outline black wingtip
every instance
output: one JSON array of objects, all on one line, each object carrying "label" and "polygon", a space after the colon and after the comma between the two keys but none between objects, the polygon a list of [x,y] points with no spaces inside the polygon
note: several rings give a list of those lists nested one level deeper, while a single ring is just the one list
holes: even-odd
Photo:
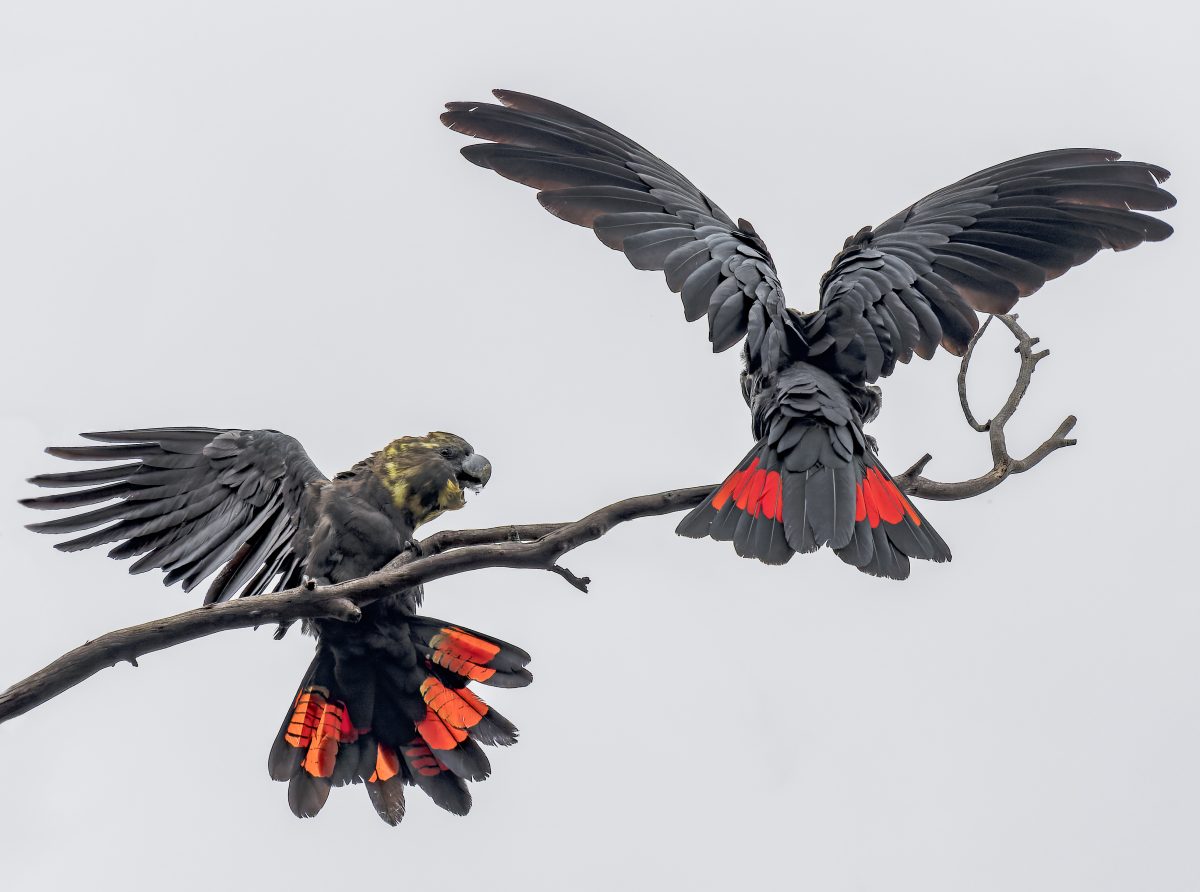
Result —
[{"label": "black wingtip", "polygon": [[79,437],[98,442],[118,444],[140,442],[152,439],[156,435],[173,432],[170,428],[102,431],[80,432]]},{"label": "black wingtip", "polygon": [[[54,503],[58,494],[42,497],[29,497],[18,499],[18,504],[24,507],[36,510],[52,510],[61,507],[73,507],[69,505],[60,506]],[[37,478],[30,478],[28,482],[37,484]]]},{"label": "black wingtip", "polygon": [[91,454],[99,447],[87,446],[49,446],[44,449],[45,453],[56,458],[71,460],[101,460],[99,459],[92,459]]},{"label": "black wingtip", "polygon": [[[491,91],[492,95],[505,106],[519,108],[523,103],[552,108],[557,108],[577,114],[574,110],[568,109],[560,104],[536,95],[512,89],[496,88]],[[530,109],[522,109],[527,111]]]},{"label": "black wingtip", "polygon": [[493,149],[494,145],[490,143],[474,143],[461,147],[460,154],[471,163],[485,169],[492,169],[488,161],[489,153],[487,150]]},{"label": "black wingtip", "polygon": [[[109,440],[105,445],[57,446],[50,446],[45,448],[45,453],[57,458],[75,461],[108,461],[128,457],[132,454],[128,451],[137,443],[119,444]],[[90,435],[89,439],[96,440],[100,438]]]},{"label": "black wingtip", "polygon": [[1167,181],[1171,176],[1171,172],[1162,166],[1147,162],[1139,162],[1154,178],[1157,183],[1161,184]]}]

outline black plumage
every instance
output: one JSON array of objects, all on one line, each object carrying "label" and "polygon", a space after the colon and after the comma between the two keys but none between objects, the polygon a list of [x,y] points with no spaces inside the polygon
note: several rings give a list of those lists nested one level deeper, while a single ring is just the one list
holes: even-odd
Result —
[{"label": "black plumage", "polygon": [[[847,240],[820,282],[818,309],[804,314],[787,307],[770,252],[748,221],[735,222],[679,172],[612,128],[563,105],[525,94],[497,89],[498,103],[449,102],[441,121],[453,130],[485,141],[462,148],[467,160],[537,189],[541,205],[566,221],[589,227],[606,246],[623,252],[635,268],[663,270],[670,290],[680,293],[687,320],[706,318],[714,352],[744,341],[742,384],[757,444],[724,483],[677,527],[682,535],[732,540],[739,554],[781,564],[794,553],[829,545],[845,561],[871,574],[904,579],[911,559],[949,560],[949,548],[892,481],[862,430],[880,408],[877,381],[914,355],[930,359],[939,345],[960,356],[979,327],[978,313],[1003,313],[1050,280],[1107,248],[1122,250],[1170,236],[1172,227],[1147,213],[1172,207],[1175,199],[1160,186],[1169,172],[1151,163],[1119,161],[1119,153],[1101,149],[1062,149],[1030,155],[988,168],[933,193],[875,227],[865,227]],[[787,546],[781,546],[775,527],[782,527]]]},{"label": "black plumage", "polygon": [[[465,504],[465,488],[481,489],[491,476],[491,464],[460,437],[442,432],[400,439],[330,480],[319,471],[296,440],[276,431],[197,428],[157,428],[83,435],[103,445],[49,448],[49,454],[76,461],[136,460],[89,470],[36,476],[30,482],[63,491],[22,501],[33,509],[71,509],[109,501],[104,507],[29,526],[42,533],[87,533],[55,546],[67,552],[114,542],[112,558],[140,556],[130,572],[161,568],[167,584],[179,581],[187,591],[214,574],[205,603],[292,587],[307,578],[321,585],[352,580],[377,571],[403,550],[422,523]],[[393,825],[405,815],[404,784],[416,784],[442,807],[461,815],[471,807],[466,780],[483,780],[492,769],[479,744],[506,745],[516,742],[516,728],[471,692],[469,682],[516,688],[529,683],[528,654],[510,644],[460,626],[415,614],[422,592],[419,586],[367,604],[358,623],[318,620],[307,625],[317,638],[317,652],[270,752],[270,776],[289,783],[288,803],[298,816],[316,815],[334,785],[364,782],[379,816]]]}]

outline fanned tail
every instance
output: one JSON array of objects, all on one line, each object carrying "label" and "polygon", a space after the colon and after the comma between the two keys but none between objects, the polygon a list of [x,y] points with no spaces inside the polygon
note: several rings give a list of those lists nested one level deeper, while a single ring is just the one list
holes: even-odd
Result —
[{"label": "fanned tail", "polygon": [[298,817],[314,817],[324,805],[333,786],[363,782],[378,814],[387,824],[399,824],[405,813],[404,785],[417,785],[441,807],[456,814],[466,814],[472,804],[466,781],[486,779],[492,768],[480,745],[509,745],[517,741],[517,728],[466,687],[470,681],[513,688],[530,683],[529,654],[500,640],[425,616],[408,618],[408,655],[321,643],[269,754],[268,767],[272,779],[289,782],[288,803]]},{"label": "fanned tail", "polygon": [[681,521],[675,532],[687,537],[732,541],[738,554],[770,564],[785,564],[795,552],[812,552],[823,546],[831,547],[842,560],[872,575],[904,580],[910,574],[909,558],[947,562],[951,556],[947,545],[900,490],[866,443],[854,450],[855,441],[823,424],[793,420],[786,430],[762,438],[715,491]]}]

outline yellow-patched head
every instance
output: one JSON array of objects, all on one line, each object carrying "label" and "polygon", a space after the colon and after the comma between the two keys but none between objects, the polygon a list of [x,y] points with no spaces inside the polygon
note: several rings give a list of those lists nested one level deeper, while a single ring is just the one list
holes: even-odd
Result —
[{"label": "yellow-patched head", "polygon": [[370,460],[371,469],[389,490],[395,505],[408,511],[412,516],[415,526],[433,519],[446,511],[456,510],[465,504],[465,489],[480,490],[491,477],[491,463],[484,457],[474,452],[473,447],[461,437],[447,432],[432,432],[422,437],[405,436],[393,441]]}]

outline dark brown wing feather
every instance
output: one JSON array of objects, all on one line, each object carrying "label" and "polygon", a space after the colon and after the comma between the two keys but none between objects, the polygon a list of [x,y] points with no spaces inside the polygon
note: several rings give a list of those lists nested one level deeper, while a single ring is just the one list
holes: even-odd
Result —
[{"label": "dark brown wing feather", "polygon": [[981,171],[931,194],[874,229],[865,229],[849,239],[821,281],[821,309],[803,320],[810,356],[823,356],[822,365],[852,377],[872,382],[915,354],[929,359],[939,345],[960,356],[979,325],[976,313],[1003,313],[1048,281],[1083,263],[1103,249],[1126,250],[1147,241],[1162,241],[1173,232],[1169,225],[1141,211],[1162,211],[1175,205],[1175,198],[1159,186],[1170,174],[1154,164],[1120,161],[1118,152],[1099,149],[1063,149],[1026,156]]},{"label": "dark brown wing feather", "polygon": [[553,214],[575,224],[592,228],[604,245],[623,252],[635,268],[664,271],[669,289],[681,294],[688,322],[708,316],[710,341],[718,352],[737,344],[748,330],[750,310],[757,301],[783,306],[783,295],[767,247],[747,222],[735,223],[684,176],[641,146],[607,126],[566,106],[515,91],[495,90],[501,104],[450,102],[440,120],[454,131],[489,141],[464,147],[462,153],[469,161],[539,190],[538,201]]},{"label": "dark brown wing feather", "polygon": [[225,600],[242,588],[241,595],[259,594],[276,577],[280,586],[296,580],[303,564],[305,543],[297,542],[297,534],[312,482],[326,480],[296,440],[277,431],[198,428],[160,428],[139,430],[91,433],[82,436],[107,445],[47,448],[49,454],[70,460],[101,461],[132,459],[136,461],[91,470],[41,475],[30,479],[35,485],[71,491],[22,500],[23,505],[39,509],[61,509],[108,502],[104,507],[29,526],[34,531],[48,533],[93,531],[55,546],[68,552],[119,541],[109,554],[116,559],[142,555],[129,569],[136,573],[159,567],[166,573],[165,584],[181,581],[186,591],[225,565],[206,596],[206,602]]}]

